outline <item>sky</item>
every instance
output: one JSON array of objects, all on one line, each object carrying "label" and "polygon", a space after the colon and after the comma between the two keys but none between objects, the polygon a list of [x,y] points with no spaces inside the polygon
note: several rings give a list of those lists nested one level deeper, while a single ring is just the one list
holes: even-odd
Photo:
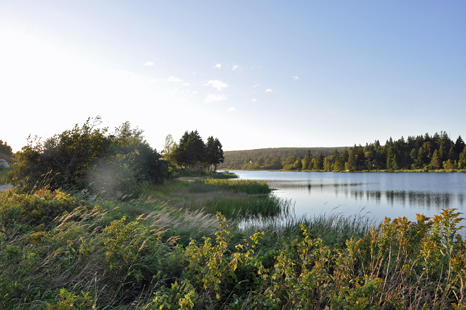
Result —
[{"label": "sky", "polygon": [[82,124],[90,117],[102,116],[102,126],[111,130],[127,121],[144,131],[144,137],[151,146],[160,151],[169,133],[177,142],[185,131],[197,130],[204,140],[210,135],[218,138],[226,151],[274,147],[325,147],[361,145],[379,140],[384,144],[389,137],[397,138],[446,131],[454,141],[460,134],[466,139],[466,0],[362,1],[308,1],[180,1],[176,0],[126,1],[50,1],[0,0],[0,138],[19,152],[26,143],[29,135],[45,139]]}]

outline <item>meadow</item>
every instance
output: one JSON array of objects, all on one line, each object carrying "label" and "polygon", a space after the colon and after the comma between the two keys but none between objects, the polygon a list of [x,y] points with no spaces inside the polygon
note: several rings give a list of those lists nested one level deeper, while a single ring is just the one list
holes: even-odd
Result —
[{"label": "meadow", "polygon": [[293,217],[289,202],[274,197],[266,183],[211,177],[186,177],[159,185],[145,185],[140,191],[144,194],[132,199],[112,199],[87,192],[42,189],[28,192],[16,190],[0,193],[0,308],[5,309],[465,309],[466,252],[464,236],[458,235],[460,214],[451,208],[432,218],[419,215],[416,221],[409,221],[405,218],[389,219],[377,225],[364,216],[349,217],[336,213],[312,217]]}]

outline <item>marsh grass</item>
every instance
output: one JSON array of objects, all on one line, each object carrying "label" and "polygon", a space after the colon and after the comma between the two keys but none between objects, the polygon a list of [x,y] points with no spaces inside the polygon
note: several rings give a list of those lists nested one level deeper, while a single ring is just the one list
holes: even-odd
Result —
[{"label": "marsh grass", "polygon": [[258,220],[251,218],[243,220],[240,225],[245,233],[250,235],[258,231],[266,231],[266,238],[276,239],[291,238],[302,235],[302,227],[306,228],[310,237],[322,239],[326,245],[344,246],[347,239],[353,238],[358,239],[362,238],[376,222],[375,219],[367,216],[363,209],[356,214],[350,215],[340,212],[335,209],[334,212],[318,214],[313,216],[304,215],[297,217],[294,212],[294,207],[291,201],[286,201],[287,207],[283,208],[284,212],[280,213],[279,216],[266,218],[262,217]]},{"label": "marsh grass", "polygon": [[216,215],[219,211],[223,215],[230,219],[259,218],[277,216],[284,212],[288,212],[288,204],[283,200],[274,196],[254,196],[246,194],[236,194],[226,191],[221,191],[208,194],[196,195],[198,197],[178,203],[174,206],[193,211],[196,210],[203,210],[207,213]]},{"label": "marsh grass", "polygon": [[271,190],[266,181],[242,180],[227,180],[211,179],[207,179],[203,181],[207,185],[212,185],[217,186],[225,190],[229,190],[235,192],[241,192],[249,194],[270,194]]}]

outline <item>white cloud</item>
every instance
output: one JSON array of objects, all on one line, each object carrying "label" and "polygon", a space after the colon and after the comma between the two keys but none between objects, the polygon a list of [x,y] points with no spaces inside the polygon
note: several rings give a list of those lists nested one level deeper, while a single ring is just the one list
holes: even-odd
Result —
[{"label": "white cloud", "polygon": [[257,84],[252,87],[256,88],[260,86],[260,85],[261,84]]},{"label": "white cloud", "polygon": [[291,78],[295,80],[299,80],[300,79],[299,76],[292,76]]},{"label": "white cloud", "polygon": [[217,64],[213,67],[216,68],[220,69],[221,68],[221,64]]},{"label": "white cloud", "polygon": [[174,77],[175,76],[172,76],[168,77],[166,81],[171,82],[181,82],[184,80]]},{"label": "white cloud", "polygon": [[343,110],[334,109],[330,108],[329,111],[329,113],[334,114],[343,112],[341,111]]},{"label": "white cloud", "polygon": [[183,83],[184,86],[189,86],[191,84],[187,83]]},{"label": "white cloud", "polygon": [[218,80],[210,80],[205,84],[203,85],[207,86],[211,85],[214,89],[215,88],[219,91],[223,88],[227,87],[227,84],[222,82]]},{"label": "white cloud", "polygon": [[257,102],[257,99],[253,98],[255,99],[250,100],[253,102]]},{"label": "white cloud", "polygon": [[273,90],[271,89],[266,89],[265,92],[273,92]]},{"label": "white cloud", "polygon": [[227,99],[228,98],[224,95],[220,95],[210,94],[206,97],[205,101],[206,103],[217,102],[222,101]]},{"label": "white cloud", "polygon": [[197,91],[194,91],[190,94],[193,95],[197,94]]},{"label": "white cloud", "polygon": [[239,66],[238,65],[234,65],[232,68],[232,70],[235,70],[239,68]]},{"label": "white cloud", "polygon": [[154,64],[154,63],[150,61],[143,64],[145,66],[153,66]]},{"label": "white cloud", "polygon": [[236,112],[237,111],[235,107],[229,107],[227,110],[227,112]]}]

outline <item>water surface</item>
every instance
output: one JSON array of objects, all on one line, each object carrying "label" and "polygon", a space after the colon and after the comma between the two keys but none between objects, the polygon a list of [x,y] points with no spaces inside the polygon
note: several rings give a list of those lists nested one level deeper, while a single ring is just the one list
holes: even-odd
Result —
[{"label": "water surface", "polygon": [[[430,217],[440,213],[443,208],[455,208],[464,214],[466,210],[466,173],[460,173],[350,173],[316,172],[252,171],[231,171],[238,175],[240,179],[259,180],[266,180],[271,187],[275,189],[274,194],[281,198],[292,199],[295,204],[295,212],[297,216],[336,212],[340,212],[350,215],[361,212],[381,222],[385,216],[392,218],[405,216],[410,220],[415,220],[417,212]],[[462,221],[461,225],[466,226],[466,221]]]}]

